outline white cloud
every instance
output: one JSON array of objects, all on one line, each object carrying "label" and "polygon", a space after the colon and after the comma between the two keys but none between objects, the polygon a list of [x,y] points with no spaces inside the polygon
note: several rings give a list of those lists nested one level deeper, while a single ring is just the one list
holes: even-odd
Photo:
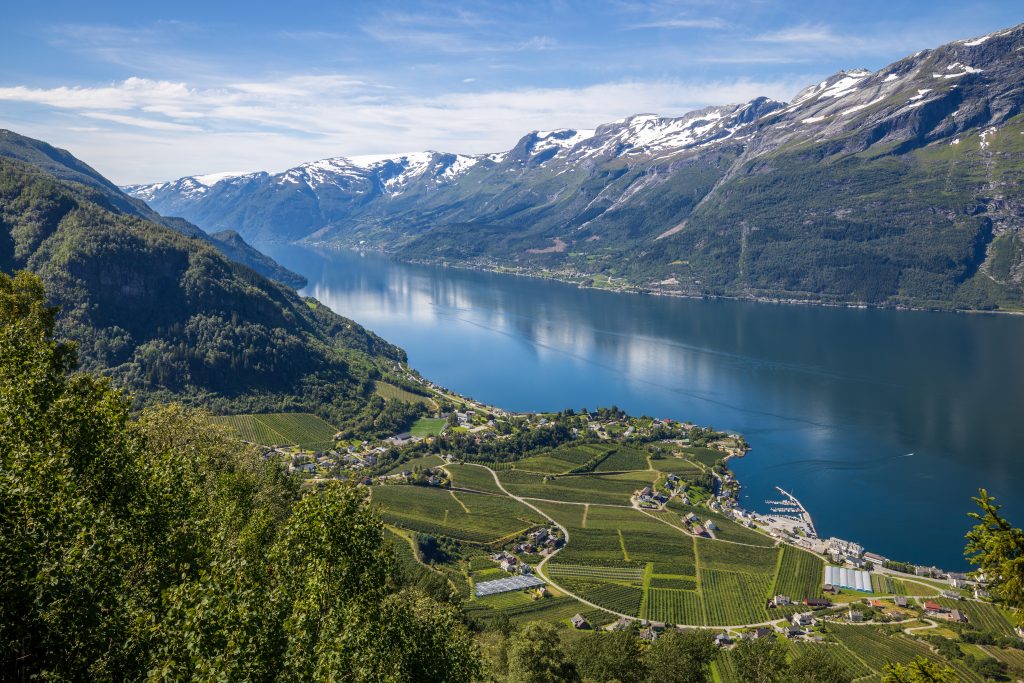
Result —
[{"label": "white cloud", "polygon": [[803,45],[812,44],[833,44],[841,42],[847,39],[834,33],[830,26],[822,24],[803,24],[795,26],[788,27],[775,31],[763,33],[754,37],[753,41],[771,43],[794,43]]},{"label": "white cloud", "polygon": [[[802,80],[761,81],[745,79],[729,81],[636,80],[610,82],[575,88],[527,88],[414,96],[371,84],[346,74],[315,74],[207,87],[137,78],[95,87],[0,88],[0,123],[19,106],[33,109],[31,130],[16,124],[20,131],[69,148],[118,182],[150,181],[231,168],[279,170],[314,158],[431,149],[467,153],[507,150],[529,130],[559,127],[588,127],[643,111],[674,115],[711,104],[747,101],[761,95],[784,100],[805,84]],[[107,124],[101,132],[75,130],[96,125],[99,120]]]}]

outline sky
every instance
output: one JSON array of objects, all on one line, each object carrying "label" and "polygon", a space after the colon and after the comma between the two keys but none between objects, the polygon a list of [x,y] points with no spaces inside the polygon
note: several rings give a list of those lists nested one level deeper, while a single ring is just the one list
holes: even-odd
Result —
[{"label": "sky", "polygon": [[153,182],[202,173],[284,169],[319,158],[426,150],[477,154],[505,150],[531,130],[589,128],[638,112],[676,116],[694,108],[747,101],[762,95],[782,100],[842,69],[877,69],[919,50],[1024,22],[1021,0],[856,0],[736,0],[484,1],[294,2],[59,2],[9,3],[0,26],[0,126],[66,148],[117,183]]}]

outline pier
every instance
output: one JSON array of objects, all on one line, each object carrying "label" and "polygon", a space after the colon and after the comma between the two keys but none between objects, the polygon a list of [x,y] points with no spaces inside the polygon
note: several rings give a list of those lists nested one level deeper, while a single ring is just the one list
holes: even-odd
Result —
[{"label": "pier", "polygon": [[811,515],[795,496],[776,485],[776,489],[787,499],[783,501],[766,501],[767,504],[778,506],[771,508],[773,512],[792,514],[800,517],[806,524],[811,533],[812,537],[817,538],[817,533]]}]

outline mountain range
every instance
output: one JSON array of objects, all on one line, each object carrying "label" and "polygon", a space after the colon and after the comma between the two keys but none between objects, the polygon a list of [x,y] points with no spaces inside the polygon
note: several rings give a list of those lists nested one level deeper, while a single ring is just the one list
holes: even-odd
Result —
[{"label": "mountain range", "polygon": [[534,131],[506,152],[471,156],[433,151],[381,157],[332,157],[275,173],[219,174],[123,188],[162,213],[182,216],[208,230],[234,230],[256,244],[285,241],[380,249],[404,259],[540,273],[587,284],[618,283],[657,293],[981,309],[1021,307],[1023,270],[1021,178],[1023,146],[1024,25],[916,53],[877,71],[846,70],[804,89],[788,103],[759,98],[743,104],[707,108],[677,117],[637,115],[585,130]]}]

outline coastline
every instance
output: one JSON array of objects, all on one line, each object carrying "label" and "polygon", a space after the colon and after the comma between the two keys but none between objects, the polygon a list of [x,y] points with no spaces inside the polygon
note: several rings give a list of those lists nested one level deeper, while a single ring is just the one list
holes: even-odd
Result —
[{"label": "coastline", "polygon": [[288,244],[299,246],[341,251],[370,252],[401,263],[504,275],[556,282],[584,289],[620,294],[645,295],[694,300],[727,300],[743,302],[845,309],[884,310],[979,315],[997,315],[1024,316],[1024,310],[998,309],[965,309],[935,306],[916,306],[905,304],[881,304],[865,302],[844,302],[794,298],[728,295],[724,294],[700,294],[653,289],[630,283],[623,287],[603,287],[587,284],[568,278],[531,270],[523,271],[514,270],[507,267],[424,259],[407,259],[380,248],[351,246],[326,242],[307,242],[299,240]]}]

